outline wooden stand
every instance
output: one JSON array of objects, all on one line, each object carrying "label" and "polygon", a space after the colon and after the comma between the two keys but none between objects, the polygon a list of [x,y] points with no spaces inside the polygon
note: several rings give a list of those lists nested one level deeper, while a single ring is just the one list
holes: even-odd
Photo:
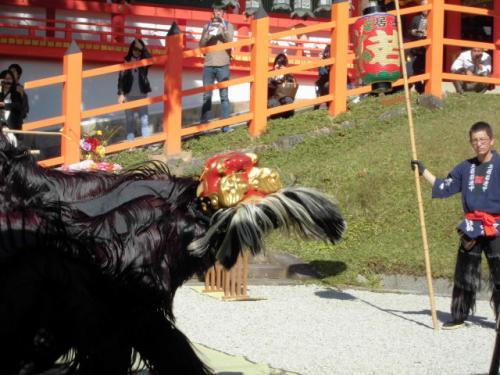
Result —
[{"label": "wooden stand", "polygon": [[213,267],[209,269],[205,275],[205,287],[203,291],[205,293],[218,292],[223,292],[224,294],[223,300],[245,300],[249,299],[247,287],[248,273],[248,252],[243,252],[239,256],[235,265],[229,270],[224,269],[222,265],[216,263]]}]

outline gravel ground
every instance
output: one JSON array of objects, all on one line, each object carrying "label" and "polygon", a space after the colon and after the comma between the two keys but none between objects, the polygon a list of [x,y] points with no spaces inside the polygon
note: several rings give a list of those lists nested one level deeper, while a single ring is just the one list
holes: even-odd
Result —
[{"label": "gravel ground", "polygon": [[[487,301],[478,301],[475,316],[471,318],[466,328],[449,331],[433,331],[429,308],[429,298],[425,295],[381,293],[347,289],[343,290],[311,285],[290,286],[250,286],[249,296],[264,298],[258,301],[234,302],[224,302],[199,294],[186,285],[178,291],[175,301],[175,312],[178,326],[192,341],[232,355],[241,355],[255,362],[267,363],[272,367],[297,372],[304,375],[339,374],[441,374],[488,374],[495,336],[493,314]],[[449,319],[450,298],[436,297],[439,321],[443,322]]]}]

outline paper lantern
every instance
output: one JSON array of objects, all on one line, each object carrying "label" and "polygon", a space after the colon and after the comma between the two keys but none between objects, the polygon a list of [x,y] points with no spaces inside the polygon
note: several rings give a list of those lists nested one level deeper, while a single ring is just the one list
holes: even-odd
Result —
[{"label": "paper lantern", "polygon": [[364,84],[371,84],[373,91],[378,92],[388,91],[391,87],[391,83],[401,77],[400,60],[398,39],[396,21],[396,16],[387,13],[377,12],[360,17],[353,26],[354,33],[353,37],[356,56],[356,64],[359,76],[362,80]]},{"label": "paper lantern", "polygon": [[294,17],[305,18],[308,16],[314,18],[316,18],[315,17],[312,11],[312,1],[310,0],[294,0],[294,5],[293,7],[294,9],[290,16],[293,18]]},{"label": "paper lantern", "polygon": [[291,10],[290,0],[274,0],[273,3],[271,11],[276,12],[290,12]]},{"label": "paper lantern", "polygon": [[261,7],[260,0],[246,0],[245,5],[245,15],[250,16],[251,16]]},{"label": "paper lantern", "polygon": [[332,1],[330,0],[319,0],[317,3],[317,5],[314,11],[314,13],[316,16],[325,15],[325,14],[330,12],[331,11]]}]

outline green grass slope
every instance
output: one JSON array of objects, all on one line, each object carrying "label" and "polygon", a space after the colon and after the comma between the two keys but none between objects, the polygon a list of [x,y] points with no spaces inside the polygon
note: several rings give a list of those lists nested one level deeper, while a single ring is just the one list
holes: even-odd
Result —
[{"label": "green grass slope", "polygon": [[[269,144],[286,135],[305,134],[317,129],[328,128],[332,130],[329,134],[318,137],[310,137],[289,150],[268,150],[261,153],[261,165],[277,166],[288,181],[316,188],[329,194],[337,199],[348,224],[347,236],[340,244],[333,246],[321,243],[296,240],[280,234],[270,236],[267,248],[293,253],[312,263],[324,276],[324,282],[338,284],[358,284],[357,275],[362,274],[370,284],[376,285],[378,273],[396,273],[414,275],[425,275],[414,178],[409,166],[411,155],[408,126],[404,102],[385,106],[379,98],[371,98],[353,106],[350,111],[334,119],[330,118],[325,110],[300,113],[290,119],[271,121],[268,133],[257,139],[250,139],[243,127],[232,133],[213,135],[187,141],[183,146],[197,156],[205,157],[225,150],[246,148],[252,145]],[[464,96],[450,95],[445,99],[444,110],[431,110],[414,105],[414,120],[419,157],[434,174],[444,177],[459,161],[473,155],[468,140],[468,129],[472,123],[481,120],[489,122],[500,135],[500,98],[496,95],[469,94]],[[430,186],[422,180],[423,193],[433,273],[433,277],[452,277],[458,239],[454,228],[462,216],[459,196],[441,200],[430,200]],[[393,115],[384,120],[379,117],[388,111]]]}]

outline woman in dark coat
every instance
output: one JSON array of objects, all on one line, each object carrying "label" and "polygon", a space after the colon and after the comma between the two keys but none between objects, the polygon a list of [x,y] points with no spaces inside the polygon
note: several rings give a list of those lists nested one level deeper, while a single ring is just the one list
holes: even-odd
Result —
[{"label": "woman in dark coat", "polygon": [[[120,72],[118,82],[118,102],[122,103],[136,100],[146,98],[151,89],[148,77],[148,66],[143,66],[130,69]],[[128,140],[133,140],[135,137],[135,129],[134,112],[138,111],[141,125],[141,136],[148,136],[152,134],[149,126],[148,111],[148,107],[145,106],[136,108],[125,110],[126,118],[126,131]],[[135,39],[130,45],[128,53],[124,59],[124,63],[150,58],[151,56],[144,43],[141,39]]]},{"label": "woman in dark coat", "polygon": [[17,83],[13,74],[9,70],[5,70],[0,73],[1,86],[0,89],[0,122],[2,126],[6,126],[14,130],[21,130],[23,121],[22,115],[23,105],[23,99],[20,93],[16,89]]}]

